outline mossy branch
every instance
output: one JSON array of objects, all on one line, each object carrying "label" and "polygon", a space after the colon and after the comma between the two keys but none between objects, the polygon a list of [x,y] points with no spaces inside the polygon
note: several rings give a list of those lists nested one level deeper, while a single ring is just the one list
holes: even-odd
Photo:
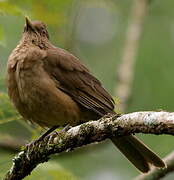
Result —
[{"label": "mossy branch", "polygon": [[36,166],[41,163],[47,162],[52,154],[60,153],[66,151],[70,151],[82,146],[88,144],[95,142],[99,142],[111,137],[116,136],[125,136],[131,134],[138,133],[162,134],[167,134],[174,135],[174,113],[164,112],[135,112],[133,113],[127,114],[119,116],[115,115],[108,115],[103,117],[97,121],[91,121],[72,128],[65,132],[61,131],[60,133],[53,133],[49,135],[42,141],[36,143],[30,148],[25,147],[13,160],[13,164],[11,168],[7,173],[4,180],[18,180],[22,179],[31,173]]}]

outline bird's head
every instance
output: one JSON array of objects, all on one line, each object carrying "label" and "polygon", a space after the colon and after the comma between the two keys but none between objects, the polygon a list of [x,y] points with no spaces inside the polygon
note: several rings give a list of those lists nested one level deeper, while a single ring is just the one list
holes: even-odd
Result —
[{"label": "bird's head", "polygon": [[26,16],[25,19],[26,22],[24,27],[23,36],[24,39],[33,42],[31,43],[38,45],[36,44],[43,42],[41,41],[45,41],[49,39],[48,31],[47,30],[46,26],[43,22],[39,21],[30,21]]}]

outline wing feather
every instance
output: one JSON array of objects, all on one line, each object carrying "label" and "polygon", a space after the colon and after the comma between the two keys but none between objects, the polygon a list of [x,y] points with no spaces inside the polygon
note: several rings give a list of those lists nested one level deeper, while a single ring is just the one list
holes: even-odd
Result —
[{"label": "wing feather", "polygon": [[53,48],[55,49],[50,49],[47,51],[47,55],[44,59],[44,68],[47,72],[57,83],[57,87],[68,94],[78,103],[102,116],[110,112],[113,112],[114,106],[114,102],[112,98],[107,91],[103,88],[101,84],[94,76],[90,74],[89,70],[74,56],[68,52],[62,49],[58,48]]}]

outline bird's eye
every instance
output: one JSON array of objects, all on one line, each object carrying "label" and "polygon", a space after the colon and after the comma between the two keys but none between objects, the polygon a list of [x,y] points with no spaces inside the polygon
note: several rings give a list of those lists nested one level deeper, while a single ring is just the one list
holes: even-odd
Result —
[{"label": "bird's eye", "polygon": [[44,30],[41,31],[43,32],[41,33],[46,34],[46,31]]},{"label": "bird's eye", "polygon": [[49,39],[48,33],[47,30],[43,29],[42,32],[43,36],[44,35]]}]

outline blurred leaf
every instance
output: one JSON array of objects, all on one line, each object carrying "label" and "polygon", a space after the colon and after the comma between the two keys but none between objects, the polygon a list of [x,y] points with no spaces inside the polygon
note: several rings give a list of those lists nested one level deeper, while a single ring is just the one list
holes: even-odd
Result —
[{"label": "blurred leaf", "polygon": [[[0,125],[5,123],[9,123],[8,122],[17,120],[21,117],[13,116],[15,117],[9,118],[0,119]],[[1,114],[1,110],[0,112]]]},{"label": "blurred leaf", "polygon": [[57,25],[61,25],[67,23],[67,12],[66,10],[67,8],[68,10],[72,3],[72,0],[66,0],[62,1],[58,0],[50,0],[52,1],[43,0],[42,2],[40,1],[35,1],[35,3],[33,3],[33,16],[43,21],[48,24]]},{"label": "blurred leaf", "polygon": [[6,1],[1,1],[0,4],[0,14],[5,15],[5,14],[12,15],[21,15],[25,14],[22,9],[21,9],[17,6],[10,3]]},{"label": "blurred leaf", "polygon": [[112,97],[116,105],[120,104],[121,103],[119,98],[115,96],[113,97]]},{"label": "blurred leaf", "polygon": [[4,179],[3,178],[7,170],[11,167],[12,163],[11,159],[14,157],[14,154],[8,151],[4,150],[0,148],[0,156],[1,154],[0,163],[0,179]]},{"label": "blurred leaf", "polygon": [[3,27],[0,25],[0,45],[5,47],[6,45],[6,37],[5,36]]},{"label": "blurred leaf", "polygon": [[40,165],[32,172],[31,176],[29,176],[25,179],[28,180],[36,179],[37,177],[37,180],[48,180],[53,179],[70,180],[77,180],[78,178],[76,177],[70,172],[60,166],[59,164],[52,161],[50,162],[48,162],[44,164]]},{"label": "blurred leaf", "polygon": [[[6,92],[4,91],[6,91],[5,84],[5,80],[2,78],[0,78],[0,91]],[[0,65],[1,67],[1,62]],[[1,70],[1,69],[0,68],[0,70]]]},{"label": "blurred leaf", "polygon": [[12,106],[12,105],[9,100],[8,95],[5,93],[0,92],[0,124],[3,123],[10,122],[8,121],[13,121],[19,119],[19,116],[15,110]]}]

